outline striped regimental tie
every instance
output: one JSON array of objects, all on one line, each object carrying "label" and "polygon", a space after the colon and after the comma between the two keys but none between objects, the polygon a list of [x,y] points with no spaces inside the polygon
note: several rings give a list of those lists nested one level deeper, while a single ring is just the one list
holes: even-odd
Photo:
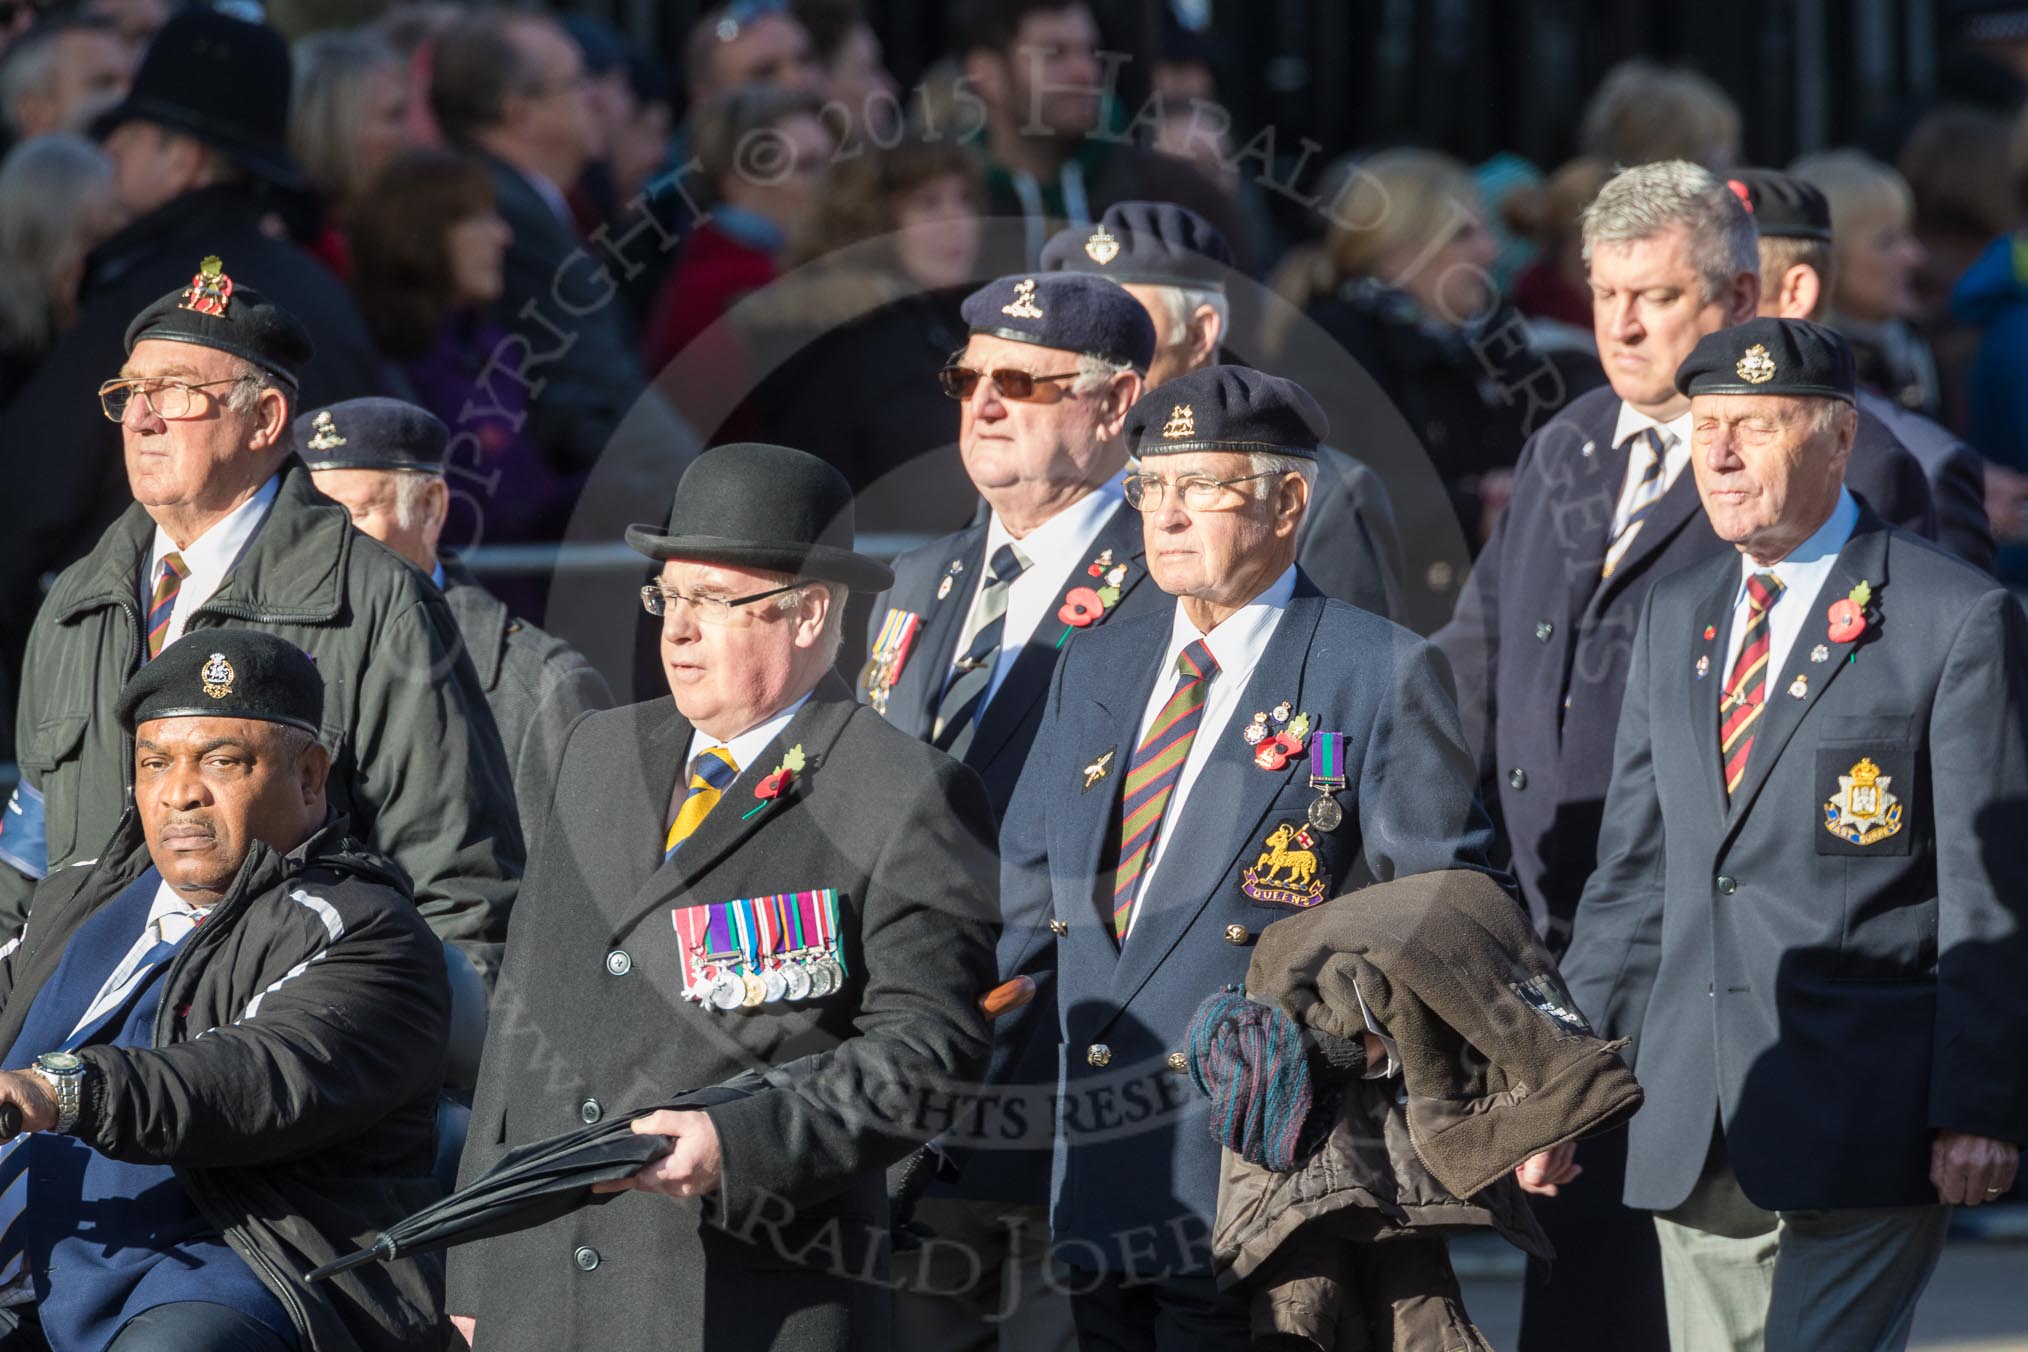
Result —
[{"label": "striped regimental tie", "polygon": [[160,561],[158,577],[151,598],[146,631],[146,650],[148,659],[158,656],[163,646],[182,581],[188,574],[188,569],[178,553],[172,551],[164,555]]},{"label": "striped regimental tie", "polygon": [[1754,730],[1765,702],[1771,641],[1768,613],[1783,589],[1782,581],[1772,573],[1757,573],[1747,580],[1749,616],[1743,632],[1740,650],[1725,687],[1721,705],[1720,751],[1728,800],[1741,783],[1754,738]]},{"label": "striped regimental tie", "polygon": [[1660,429],[1651,426],[1629,437],[1627,444],[1630,454],[1645,454],[1646,459],[1629,505],[1626,518],[1610,541],[1601,575],[1610,578],[1633,542],[1644,519],[1650,514],[1665,492],[1664,473],[1667,443]]},{"label": "striped regimental tie", "polygon": [[1030,563],[1011,543],[998,547],[988,564],[976,606],[977,627],[955,665],[940,700],[932,730],[932,743],[952,756],[962,758],[974,734],[998,660],[1011,586]]},{"label": "striped regimental tie", "polygon": [[738,775],[739,768],[728,749],[714,746],[691,761],[688,789],[665,836],[665,863],[674,857],[684,842],[692,836]]},{"label": "striped regimental tie", "polygon": [[1116,940],[1122,944],[1131,927],[1143,875],[1158,836],[1161,823],[1201,722],[1208,687],[1219,667],[1207,645],[1200,638],[1180,652],[1177,663],[1178,685],[1157,715],[1151,729],[1137,749],[1123,784],[1121,842],[1113,903],[1113,928]]}]

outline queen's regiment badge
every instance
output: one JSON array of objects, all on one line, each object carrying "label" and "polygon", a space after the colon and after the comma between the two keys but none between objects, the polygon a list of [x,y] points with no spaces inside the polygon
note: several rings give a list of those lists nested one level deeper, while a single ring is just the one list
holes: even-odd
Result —
[{"label": "queen's regiment badge", "polygon": [[1889,789],[1893,776],[1883,775],[1872,759],[1863,757],[1847,774],[1838,776],[1840,790],[1825,805],[1825,828],[1833,835],[1854,845],[1866,846],[1875,844],[1897,834],[1903,827],[1903,805]]}]

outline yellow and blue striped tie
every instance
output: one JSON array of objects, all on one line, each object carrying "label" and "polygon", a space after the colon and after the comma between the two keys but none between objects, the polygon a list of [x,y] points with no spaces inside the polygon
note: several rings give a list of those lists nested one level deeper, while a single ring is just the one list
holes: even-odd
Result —
[{"label": "yellow and blue striped tie", "polygon": [[713,747],[691,761],[688,790],[668,830],[665,840],[665,863],[675,855],[682,845],[695,831],[737,777],[740,770],[729,750],[723,747]]}]

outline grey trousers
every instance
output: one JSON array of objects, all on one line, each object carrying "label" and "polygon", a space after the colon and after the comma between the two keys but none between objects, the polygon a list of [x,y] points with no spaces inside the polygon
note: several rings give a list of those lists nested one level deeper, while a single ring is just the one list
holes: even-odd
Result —
[{"label": "grey trousers", "polygon": [[933,1232],[920,1250],[895,1255],[894,1342],[898,1352],[1069,1352],[1077,1345],[1068,1293],[1069,1276],[1051,1258],[1047,1207],[928,1196],[917,1204],[915,1217]]},{"label": "grey trousers", "polygon": [[1716,1130],[1701,1179],[1681,1207],[1656,1215],[1671,1352],[1902,1352],[1908,1341],[1917,1300],[1935,1268],[1945,1237],[1949,1209],[1943,1205],[1768,1212],[1748,1200],[1727,1162],[1721,1133]]}]

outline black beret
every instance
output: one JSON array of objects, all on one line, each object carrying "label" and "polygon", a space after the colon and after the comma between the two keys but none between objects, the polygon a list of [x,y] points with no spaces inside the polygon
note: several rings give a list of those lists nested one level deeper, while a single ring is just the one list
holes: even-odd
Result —
[{"label": "black beret", "polygon": [[1760,236],[1768,238],[1798,238],[1830,241],[1833,235],[1829,204],[1823,193],[1813,185],[1780,171],[1765,169],[1736,169],[1727,182],[1751,213]]},{"label": "black beret", "polygon": [[1166,382],[1142,396],[1130,412],[1125,427],[1130,453],[1138,458],[1196,451],[1262,452],[1312,458],[1328,431],[1328,420],[1316,401],[1298,383],[1248,367],[1222,365],[1199,369]]},{"label": "black beret", "polygon": [[1109,207],[1096,228],[1070,227],[1058,232],[1045,246],[1039,260],[1044,271],[1090,272],[1118,283],[1180,286],[1223,291],[1235,261],[1227,240],[1206,218],[1182,206],[1167,203],[1128,201]]},{"label": "black beret", "polygon": [[1674,384],[1682,394],[1738,394],[1824,397],[1856,402],[1855,362],[1849,347],[1835,331],[1813,322],[1795,319],[1757,318],[1736,327],[1720,330],[1703,337],[1678,369]]},{"label": "black beret", "polygon": [[960,310],[971,332],[1101,357],[1127,363],[1145,373],[1157,345],[1152,322],[1139,302],[1115,285],[1075,273],[1043,273],[1038,275],[1001,277],[969,295]]},{"label": "black beret", "polygon": [[217,256],[204,257],[189,286],[170,292],[144,309],[127,327],[124,348],[129,355],[141,340],[179,341],[219,349],[261,367],[296,389],[300,372],[313,355],[310,334],[295,316],[251,287],[236,286]]},{"label": "black beret", "polygon": [[371,396],[344,401],[298,416],[293,425],[297,451],[309,469],[372,469],[441,473],[449,431],[439,417],[413,404],[387,397]]},{"label": "black beret", "polygon": [[281,723],[318,734],[323,714],[324,683],[313,659],[289,642],[263,630],[207,629],[185,635],[143,666],[127,683],[115,708],[119,723],[131,734],[141,723],[158,719],[188,717],[236,718]]}]

